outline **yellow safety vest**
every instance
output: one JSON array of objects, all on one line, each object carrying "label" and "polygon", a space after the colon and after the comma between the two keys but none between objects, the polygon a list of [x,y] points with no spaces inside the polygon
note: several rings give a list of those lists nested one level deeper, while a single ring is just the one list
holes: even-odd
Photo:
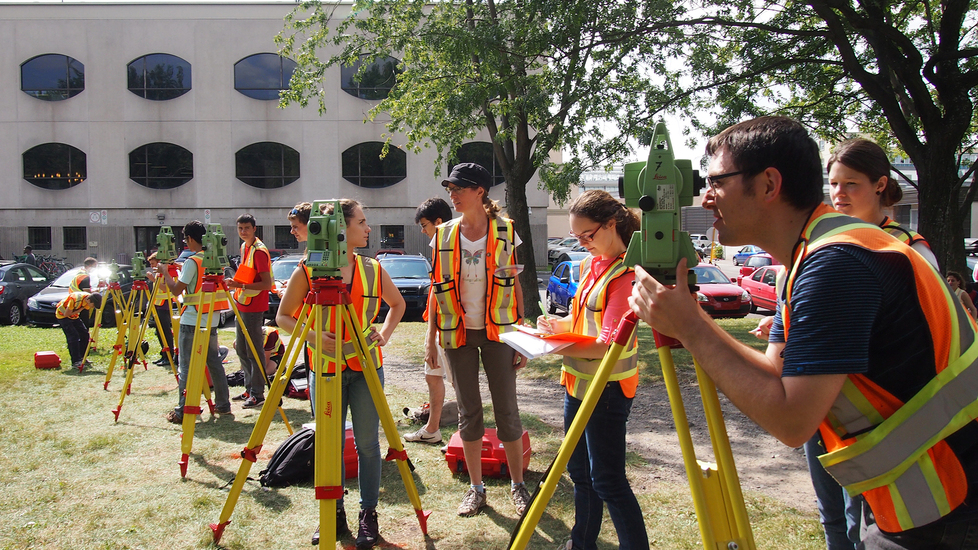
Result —
[{"label": "yellow safety vest", "polygon": [[[515,297],[515,287],[519,280],[514,273],[496,273],[497,268],[516,265],[515,232],[512,220],[499,217],[489,219],[485,261],[488,292],[486,306],[485,326],[489,340],[499,341],[499,334],[516,330],[519,321],[518,308]],[[460,218],[454,218],[437,227],[435,240],[437,247],[434,256],[433,276],[435,280],[430,291],[434,293],[436,305],[435,318],[441,344],[445,349],[456,349],[465,345],[464,309],[461,302],[459,285],[461,278]]]},{"label": "yellow safety vest", "polygon": [[[69,284],[69,292],[89,292],[91,285],[91,281],[89,273],[84,269],[75,274]],[[89,290],[83,289],[80,286],[81,282],[86,278],[89,278]]]},{"label": "yellow safety vest", "polygon": [[[209,300],[204,300],[201,290],[204,274],[204,269],[202,265],[203,259],[203,252],[201,251],[187,259],[186,262],[193,261],[197,266],[196,279],[192,292],[186,292],[183,296],[183,305],[184,309],[191,306],[199,307],[198,311],[205,313],[210,312],[210,304]],[[225,294],[218,289],[217,299],[214,304],[215,311],[228,310],[230,306]]]},{"label": "yellow safety vest", "polygon": [[74,319],[78,319],[80,314],[67,315],[68,312],[78,307],[91,294],[82,290],[78,292],[71,292],[63,299],[58,304],[56,310],[56,319],[62,319],[67,318]]},{"label": "yellow safety vest", "polygon": [[873,510],[877,524],[886,532],[899,532],[936,521],[961,504],[967,495],[968,481],[962,465],[945,439],[978,417],[978,347],[975,324],[935,268],[904,244],[873,225],[837,213],[825,204],[816,209],[804,230],[787,280],[782,311],[785,341],[789,338],[792,287],[802,262],[813,252],[827,245],[846,244],[877,252],[904,254],[911,263],[916,283],[918,303],[926,319],[933,345],[935,370],[934,378],[905,404],[862,374],[849,374],[820,429],[828,452],[818,458],[826,469],[851,495],[862,494]]},{"label": "yellow safety vest", "polygon": [[[356,254],[355,259],[351,293],[352,302],[365,337],[370,331],[371,325],[379,314],[382,297],[381,273],[383,269],[377,260]],[[344,341],[342,347],[345,362],[341,370],[350,369],[361,372],[363,367],[360,362],[356,346],[352,340],[352,336],[344,328]],[[336,335],[338,330],[337,319],[333,314],[332,308],[323,307],[324,322],[323,329]],[[380,346],[375,342],[368,341],[368,350],[378,370],[382,365],[382,355]],[[327,365],[327,372],[335,372],[335,364],[326,357]],[[303,265],[309,287],[313,288],[309,269]],[[314,366],[313,372],[319,372]]]},{"label": "yellow safety vest", "polygon": [[[573,324],[572,332],[589,336],[599,336],[601,331],[603,315],[608,299],[607,292],[612,282],[616,279],[631,273],[633,269],[625,265],[623,252],[589,287],[579,286],[571,305]],[[582,399],[602,360],[563,356],[561,384],[565,386],[568,394],[578,399]],[[619,381],[622,385],[626,397],[633,397],[638,378],[637,336],[635,331],[612,371],[608,381]],[[592,257],[586,257],[580,264],[580,281],[586,281],[590,274]]]},{"label": "yellow safety vest", "polygon": [[930,248],[925,238],[915,231],[904,227],[887,216],[885,216],[883,222],[880,223],[879,227],[905,244],[912,246],[917,243],[921,242]]},{"label": "yellow safety vest", "polygon": [[[260,239],[256,238],[254,244],[250,248],[244,241],[241,245],[241,264],[234,278],[246,284],[255,282],[257,272],[255,268],[255,253],[260,250],[269,257],[269,265],[270,263],[270,255],[266,247]],[[258,290],[247,290],[240,288],[235,288],[233,292],[233,297],[237,303],[246,306],[250,304],[255,297],[266,291]],[[262,277],[271,277],[271,273],[269,269]]]}]

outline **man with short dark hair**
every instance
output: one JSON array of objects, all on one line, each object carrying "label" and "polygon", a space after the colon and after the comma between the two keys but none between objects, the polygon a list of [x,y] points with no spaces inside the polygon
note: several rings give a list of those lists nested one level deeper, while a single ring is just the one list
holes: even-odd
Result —
[{"label": "man with short dark hair", "polygon": [[[762,117],[732,126],[709,141],[708,191],[702,205],[714,213],[719,242],[728,246],[757,244],[789,268],[765,354],[734,340],[703,312],[685,285],[670,289],[651,278],[641,267],[636,267],[636,282],[630,302],[633,310],[659,332],[680,340],[729,399],[757,424],[791,447],[802,446],[818,428],[829,451],[818,460],[852,494],[863,495],[861,549],[974,548],[978,529],[978,415],[978,342],[975,326],[938,273],[918,253],[874,225],[840,214],[824,204],[818,147],[801,124],[783,117]],[[676,280],[687,281],[686,260],[680,260]]]},{"label": "man with short dark hair", "polygon": [[69,285],[69,291],[74,292],[78,292],[82,291],[87,292],[91,292],[91,274],[97,267],[97,260],[92,257],[88,257],[83,262],[83,268],[77,272],[70,282]]},{"label": "man with short dark hair", "polygon": [[261,408],[264,402],[265,377],[264,372],[265,356],[261,351],[255,356],[248,344],[246,333],[258,351],[263,341],[262,330],[264,315],[269,306],[269,292],[273,287],[274,282],[271,270],[271,261],[270,254],[264,244],[256,235],[256,219],[250,214],[242,214],[236,221],[238,234],[242,241],[240,248],[240,264],[233,279],[226,282],[229,288],[234,289],[233,294],[242,322],[237,323],[235,348],[245,377],[245,391],[232,399],[243,401],[243,408]]},{"label": "man with short dark hair", "polygon": [[[215,304],[216,311],[209,312],[209,304],[201,304],[201,289],[204,275],[202,239],[206,233],[206,227],[200,221],[194,220],[186,224],[183,229],[184,239],[188,248],[195,253],[182,264],[178,280],[174,280],[163,263],[159,263],[156,270],[162,277],[171,293],[175,296],[183,294],[184,310],[180,318],[178,347],[184,351],[179,354],[178,379],[179,389],[179,403],[177,408],[168,412],[166,418],[170,423],[182,424],[185,401],[185,393],[187,377],[193,352],[194,333],[207,327],[207,313],[212,313],[215,317],[211,322],[206,361],[213,385],[216,410],[218,414],[231,414],[231,409],[226,374],[219,353],[216,318],[220,310],[229,308],[226,299],[220,297]],[[198,329],[197,323],[198,303],[203,311]]]},{"label": "man with short dark hair", "polygon": [[24,257],[22,262],[38,267],[39,263],[36,257],[33,253],[31,245],[26,245],[23,250]]}]

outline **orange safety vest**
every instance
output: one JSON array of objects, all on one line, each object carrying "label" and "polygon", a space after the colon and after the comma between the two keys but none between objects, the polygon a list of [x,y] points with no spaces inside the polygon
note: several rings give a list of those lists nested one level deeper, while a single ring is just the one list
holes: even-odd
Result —
[{"label": "orange safety vest", "polygon": [[[210,305],[209,300],[204,300],[201,290],[204,274],[204,269],[202,265],[203,259],[203,252],[201,251],[184,261],[193,261],[196,265],[197,270],[196,277],[192,292],[185,292],[183,296],[183,308],[191,306],[200,306],[199,312],[206,313],[210,312]],[[228,310],[230,306],[225,294],[219,293],[214,304],[215,311]]]},{"label": "orange safety vest", "polygon": [[[431,290],[435,296],[436,306],[436,325],[442,346],[446,349],[456,349],[465,345],[464,308],[461,303],[459,283],[461,276],[460,218],[455,218],[438,226],[435,239],[437,247],[434,256],[433,276],[434,280]],[[512,273],[497,273],[497,268],[512,266],[516,264],[515,233],[512,220],[496,217],[489,220],[485,260],[488,292],[486,306],[485,326],[489,340],[499,341],[499,334],[516,330],[519,318],[515,295],[516,275]]]},{"label": "orange safety vest", "polygon": [[78,319],[80,315],[76,314],[69,316],[68,317],[67,312],[76,308],[91,294],[82,290],[77,292],[71,292],[63,299],[58,304],[56,310],[56,318],[61,319],[67,318],[74,319]]},{"label": "orange safety vest", "polygon": [[79,286],[84,279],[89,278],[89,289],[91,285],[91,281],[89,273],[83,268],[82,270],[75,274],[69,284],[69,292],[88,292],[88,290],[84,290]]},{"label": "orange safety vest", "polygon": [[[253,246],[247,246],[247,243],[242,242],[240,252],[242,260],[241,264],[235,273],[235,280],[245,284],[249,284],[255,282],[258,273],[255,268],[255,253],[259,250],[271,258],[267,248],[260,239],[256,238]],[[247,290],[240,288],[235,288],[233,292],[233,297],[237,303],[246,306],[250,304],[255,297],[266,291],[258,290]],[[262,276],[271,278],[271,269]]]},{"label": "orange safety vest", "polygon": [[[382,295],[381,273],[383,269],[377,260],[356,254],[355,258],[351,294],[354,309],[357,314],[364,336],[369,334],[371,325],[379,314]],[[352,336],[344,328],[344,342],[342,348],[345,361],[342,370],[349,368],[356,371],[362,371],[363,367],[359,359],[356,346],[352,340]],[[338,332],[337,319],[332,308],[323,307],[324,320],[323,329],[334,334]],[[381,349],[377,343],[368,341],[368,350],[378,370],[382,365],[382,356]],[[312,288],[310,269],[302,263],[309,288]],[[335,372],[335,366],[330,357],[326,357],[328,372]],[[293,313],[294,317],[298,319],[298,313]],[[318,372],[314,365],[312,372]],[[311,348],[308,356],[312,356]]]},{"label": "orange safety vest", "polygon": [[910,247],[919,242],[930,248],[925,238],[915,231],[904,227],[887,216],[885,216],[883,222],[880,223],[879,227]]},{"label": "orange safety vest", "polygon": [[[608,301],[607,291],[613,281],[634,271],[624,264],[624,252],[588,287],[579,286],[571,305],[573,320],[572,332],[589,336],[599,336],[602,328],[603,313]],[[582,400],[590,383],[603,359],[589,359],[563,356],[561,383],[566,389],[569,395]],[[626,398],[634,397],[638,381],[637,332],[635,330],[612,371],[608,381],[618,381]],[[580,281],[585,281],[590,275],[592,257],[586,257],[580,264]]]},{"label": "orange safety vest", "polygon": [[862,374],[850,374],[820,428],[828,452],[818,458],[826,470],[852,495],[862,494],[873,510],[877,524],[886,532],[899,532],[936,521],[960,505],[967,495],[968,481],[961,463],[944,439],[978,417],[978,345],[975,324],[935,268],[906,245],[872,225],[838,213],[825,204],[816,209],[805,228],[787,279],[782,313],[785,341],[789,338],[790,304],[793,285],[801,264],[810,254],[827,245],[847,244],[878,252],[904,254],[909,260],[914,272],[918,302],[928,324],[920,330],[928,330],[932,339],[935,369],[934,378],[905,404]]}]

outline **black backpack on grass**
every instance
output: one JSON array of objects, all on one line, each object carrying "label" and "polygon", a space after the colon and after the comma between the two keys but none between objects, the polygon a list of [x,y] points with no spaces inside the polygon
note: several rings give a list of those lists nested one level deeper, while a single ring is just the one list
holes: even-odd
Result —
[{"label": "black backpack on grass", "polygon": [[274,452],[266,468],[259,473],[259,480],[261,485],[267,487],[282,487],[310,480],[313,474],[315,457],[314,442],[315,431],[304,428],[288,437]]}]

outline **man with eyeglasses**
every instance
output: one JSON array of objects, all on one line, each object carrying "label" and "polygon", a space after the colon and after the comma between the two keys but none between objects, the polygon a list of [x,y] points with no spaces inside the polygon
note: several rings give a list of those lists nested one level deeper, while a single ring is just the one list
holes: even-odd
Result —
[{"label": "man with eyeglasses", "polygon": [[[792,447],[800,447],[819,429],[829,451],[818,459],[850,493],[865,496],[860,529],[863,549],[974,548],[978,535],[978,423],[973,421],[978,415],[978,336],[975,328],[936,271],[915,251],[875,226],[838,213],[823,202],[822,172],[817,145],[799,123],[783,117],[763,117],[734,125],[708,141],[709,189],[702,206],[713,211],[720,242],[725,245],[757,244],[789,268],[765,354],[736,341],[703,313],[686,287],[666,288],[638,267],[630,307],[660,333],[678,338],[733,403],[768,432]],[[677,268],[677,280],[686,280],[687,267],[683,259]]]}]

